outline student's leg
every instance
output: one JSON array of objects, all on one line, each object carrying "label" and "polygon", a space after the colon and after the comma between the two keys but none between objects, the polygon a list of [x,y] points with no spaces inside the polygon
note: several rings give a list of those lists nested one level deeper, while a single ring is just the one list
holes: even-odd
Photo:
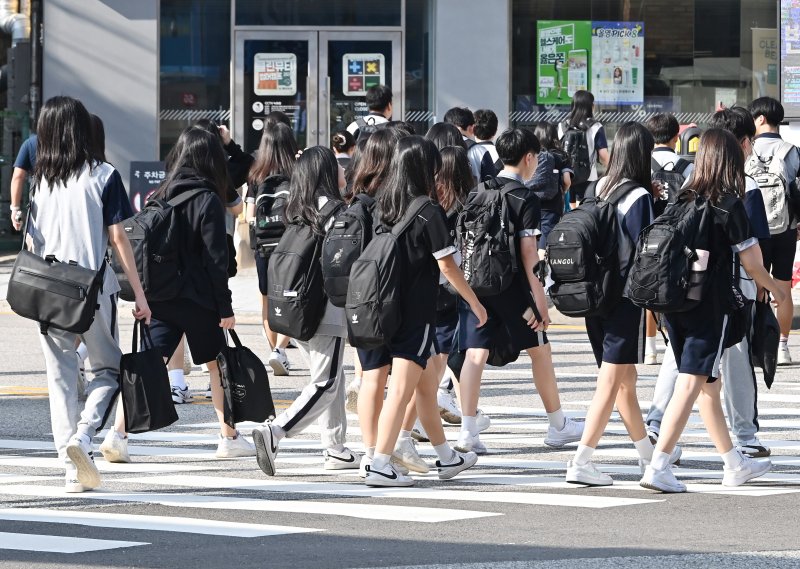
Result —
[{"label": "student's leg", "polygon": [[278,343],[278,335],[270,329],[268,321],[269,308],[268,305],[268,297],[262,294],[262,317],[263,327],[270,350],[274,349]]},{"label": "student's leg", "polygon": [[393,451],[409,403],[422,375],[423,369],[420,365],[404,358],[393,358],[392,369],[392,378],[384,406],[379,418],[374,465],[376,469],[382,468],[385,464],[376,463],[381,457],[387,464]]},{"label": "student's leg", "polygon": [[584,430],[580,445],[595,449],[610,419],[623,377],[627,374],[628,364],[614,364],[602,362],[599,372],[595,392],[586,416]]},{"label": "student's leg", "polygon": [[775,280],[787,299],[779,305],[777,309],[777,318],[779,323],[781,336],[781,349],[788,342],[788,338],[791,331],[794,311],[794,306],[791,291],[791,281]]},{"label": "student's leg", "polygon": [[407,405],[401,428],[402,431],[410,431],[413,429],[416,422],[422,416],[418,413],[417,400],[417,392],[415,391]]},{"label": "student's leg", "polygon": [[[616,399],[616,406],[632,441],[637,442],[646,438],[646,432],[636,391],[636,384],[638,376],[635,365],[620,366],[620,372],[623,373]],[[647,452],[649,456],[643,458],[649,458],[653,453]]]},{"label": "student's leg", "polygon": [[358,413],[363,443],[370,456],[375,446],[377,437],[378,418],[384,405],[385,390],[389,372],[389,364],[381,367],[363,372],[361,387],[358,393]]},{"label": "student's leg", "polygon": [[749,333],[737,344],[724,351],[721,364],[723,387],[725,391],[725,406],[732,430],[739,444],[748,443],[755,438],[759,429],[757,403],[757,379],[750,356]]},{"label": "student's leg", "polygon": [[220,427],[220,432],[223,437],[235,437],[237,434],[236,430],[227,425],[224,421],[224,391],[221,382],[220,374],[216,360],[206,362],[209,372],[212,398],[212,402]]},{"label": "student's leg", "polygon": [[656,445],[656,451],[668,454],[672,452],[680,437],[692,412],[692,408],[709,376],[704,376],[682,373],[678,377],[673,395],[662,419],[658,441]]},{"label": "student's leg", "polygon": [[[561,409],[561,403],[552,358],[551,345],[548,343],[527,350],[532,362],[532,372],[534,384],[547,413],[552,413]],[[556,428],[561,428],[562,425]]]},{"label": "student's leg", "polygon": [[671,344],[668,344],[665,350],[663,359],[656,382],[650,409],[645,420],[645,422],[650,433],[657,436],[660,431],[660,427],[664,413],[673,394],[678,375],[678,368],[673,350]]},{"label": "student's leg", "polygon": [[657,336],[657,324],[655,314],[649,311],[645,311],[646,331],[645,364],[654,365],[657,363],[657,348],[656,344]]},{"label": "student's leg", "polygon": [[722,387],[720,379],[710,383],[706,382],[701,385],[701,391],[698,398],[698,404],[701,416],[711,439],[720,455],[724,455],[733,449],[733,445],[723,411],[721,401],[720,395]]},{"label": "student's leg", "polygon": [[320,431],[321,448],[338,452],[342,452],[345,447],[347,432],[347,419],[345,406],[346,402],[346,385],[344,371],[340,365],[338,372],[339,376],[334,385],[334,394],[332,402],[323,411],[318,420]]},{"label": "student's leg", "polygon": [[462,414],[461,431],[457,448],[464,450],[472,450],[472,441],[477,438],[479,431],[477,425],[477,409],[480,390],[482,373],[489,356],[489,349],[471,348],[466,350],[465,360],[461,372],[459,382],[460,386],[459,397],[461,405]]},{"label": "student's leg", "polygon": [[78,394],[78,362],[74,355],[76,334],[60,330],[50,329],[47,335],[38,334],[45,359],[47,376],[51,425],[55,446],[59,456],[62,460],[66,458],[66,447],[71,437],[75,435],[81,411]]}]

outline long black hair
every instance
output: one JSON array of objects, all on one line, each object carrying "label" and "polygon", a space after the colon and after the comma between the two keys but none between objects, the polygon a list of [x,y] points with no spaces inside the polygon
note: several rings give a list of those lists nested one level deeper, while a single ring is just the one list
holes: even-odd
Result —
[{"label": "long black hair", "polygon": [[304,150],[297,160],[291,176],[290,193],[286,207],[286,215],[287,219],[300,222],[310,226],[315,233],[325,234],[324,224],[325,220],[320,214],[320,209],[318,205],[318,198],[325,197],[330,200],[341,201],[341,195],[338,185],[338,171],[339,165],[331,149],[321,146],[315,146]]},{"label": "long black hair", "polygon": [[391,173],[384,186],[379,192],[378,199],[382,222],[391,226],[396,224],[403,216],[415,197],[427,195],[435,200],[436,194],[435,177],[441,166],[441,158],[439,152],[433,142],[418,135],[401,138],[397,145],[390,167]]},{"label": "long black hair", "polygon": [[636,122],[626,122],[617,131],[610,157],[605,184],[600,195],[605,197],[619,184],[625,179],[632,180],[650,192],[652,186],[651,175],[651,156],[654,146],[654,138],[644,125]]},{"label": "long black hair", "polygon": [[449,146],[441,149],[441,166],[435,177],[437,197],[439,203],[447,213],[454,207],[460,209],[470,191],[475,185],[475,181],[466,152],[461,146]]},{"label": "long black hair", "polygon": [[90,114],[92,130],[92,151],[94,160],[101,162],[107,162],[105,154],[105,131],[103,121],[95,114]]},{"label": "long black hair", "polygon": [[52,186],[59,182],[65,185],[71,177],[77,176],[87,163],[91,167],[96,160],[93,148],[92,123],[89,112],[79,100],[65,96],[57,96],[48,100],[42,108],[37,123],[37,133],[38,139],[36,161],[33,176],[34,185],[38,185],[43,180]]},{"label": "long black hair", "polygon": [[536,123],[534,133],[538,139],[543,150],[556,150],[561,149],[561,144],[559,140],[557,127],[555,123],[544,121]]},{"label": "long black hair", "polygon": [[205,180],[209,187],[215,191],[224,204],[228,202],[227,195],[229,189],[230,179],[227,173],[227,161],[220,137],[202,128],[190,126],[182,132],[166,159],[168,173],[156,195],[162,198],[166,197],[170,188],[176,180],[185,175],[187,171]]},{"label": "long black hair", "polygon": [[295,158],[298,152],[298,147],[292,129],[282,123],[277,123],[269,127],[264,128],[255,160],[251,167],[249,175],[249,183],[256,185],[261,184],[267,177],[279,174],[290,178],[295,164]]},{"label": "long black hair", "polygon": [[462,146],[466,151],[467,147],[462,134],[453,123],[435,123],[426,133],[425,138],[429,140],[440,150],[448,146]]},{"label": "long black hair", "polygon": [[717,203],[723,193],[730,193],[740,198],[744,197],[745,185],[744,158],[739,140],[730,131],[719,128],[711,128],[703,132],[695,159],[695,167],[687,185],[700,195],[704,196],[713,203]]},{"label": "long black hair", "polygon": [[567,120],[570,126],[578,126],[587,119],[593,118],[594,95],[590,92],[585,90],[577,90],[573,97],[570,110],[569,115]]}]

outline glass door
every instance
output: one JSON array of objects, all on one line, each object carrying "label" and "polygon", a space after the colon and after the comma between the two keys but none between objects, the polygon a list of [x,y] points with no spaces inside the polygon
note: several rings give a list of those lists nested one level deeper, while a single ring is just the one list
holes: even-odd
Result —
[{"label": "glass door", "polygon": [[272,111],[281,111],[290,117],[298,144],[302,148],[317,143],[317,96],[318,34],[314,32],[265,31],[261,32],[237,32],[235,42],[234,118],[234,136],[246,152],[254,152],[258,147],[263,129],[265,117]]},{"label": "glass door", "polygon": [[394,120],[401,120],[403,105],[402,65],[401,56],[401,32],[319,32],[319,112],[318,117],[319,133],[318,144],[328,146],[333,133],[344,129],[356,118],[369,113],[365,101],[366,90],[374,85],[385,84],[393,90]]}]

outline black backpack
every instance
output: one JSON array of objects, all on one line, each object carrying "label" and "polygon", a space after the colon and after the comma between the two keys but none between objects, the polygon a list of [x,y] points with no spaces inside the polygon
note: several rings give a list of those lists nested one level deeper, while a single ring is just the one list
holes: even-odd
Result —
[{"label": "black backpack", "polygon": [[[652,180],[660,182],[665,186],[667,191],[666,195],[662,194],[654,203],[654,213],[656,217],[662,214],[665,210],[668,204],[674,203],[677,196],[684,184],[687,178],[685,173],[691,162],[680,157],[677,162],[668,164],[663,166],[654,158],[651,158]],[[666,169],[669,164],[672,164],[672,169],[668,170]]]},{"label": "black backpack", "polygon": [[[324,313],[327,302],[324,289],[320,260],[324,236],[315,233],[311,227],[298,221],[293,221],[288,224],[282,238],[272,253],[268,267],[268,281],[269,285],[268,302],[269,307],[268,322],[272,331],[303,341],[309,340],[316,332]],[[330,200],[322,207],[321,214],[324,220],[328,220],[340,210],[342,203]]]},{"label": "black backpack", "polygon": [[[381,128],[385,128],[390,123],[386,122],[377,123],[373,121],[369,122],[363,117],[358,117],[355,122],[358,128],[358,141],[368,137]],[[368,117],[372,115],[367,115]]]},{"label": "black backpack", "polygon": [[617,189],[608,200],[594,196],[596,181],[587,188],[587,196],[579,207],[566,213],[548,236],[546,248],[550,275],[554,282],[549,291],[553,303],[561,313],[571,317],[606,316],[615,308],[622,295],[624,284],[620,271],[618,248],[620,230],[616,214],[616,205],[631,191],[639,186],[634,182],[626,182]]},{"label": "black backpack", "polygon": [[285,209],[289,194],[289,179],[281,174],[269,177],[258,186],[255,204],[255,219],[251,227],[251,247],[260,255],[265,258],[269,257],[281,239],[286,228]]},{"label": "black backpack", "polygon": [[556,167],[556,163],[554,154],[548,151],[544,150],[538,154],[537,168],[531,181],[526,184],[540,200],[545,201],[553,200],[560,192],[560,174]]},{"label": "black backpack", "polygon": [[[201,193],[210,192],[208,188],[196,188],[183,192],[169,201],[157,198],[148,200],[144,208],[133,217],[122,223],[131,245],[136,263],[139,278],[148,301],[168,301],[177,297],[183,287],[183,264],[181,259],[179,242],[181,238],[180,229],[175,216],[177,208]],[[112,267],[117,274],[124,273],[117,259],[112,258]],[[134,300],[123,295],[124,300]]]},{"label": "black backpack", "polygon": [[333,225],[326,235],[322,250],[321,261],[325,292],[333,305],[339,307],[344,307],[346,303],[348,284],[353,263],[360,257],[372,237],[373,229],[373,213],[374,199],[365,194],[356,194],[348,208],[340,213],[335,217]]},{"label": "black backpack", "polygon": [[702,299],[704,283],[710,281],[707,277],[714,270],[710,265],[703,274],[691,272],[691,265],[697,258],[696,249],[708,249],[708,225],[711,221],[708,202],[689,189],[678,194],[676,203],[669,205],[664,213],[641,232],[628,279],[629,299],[637,306],[663,314],[688,311],[698,306]]},{"label": "black backpack", "polygon": [[462,255],[462,270],[467,281],[477,296],[482,297],[495,296],[506,290],[511,284],[517,271],[516,245],[513,225],[510,218],[507,197],[508,192],[525,187],[516,181],[502,178],[492,178],[481,183],[468,197],[465,205],[456,222],[456,246]]},{"label": "black backpack", "polygon": [[399,243],[399,238],[413,223],[419,212],[432,201],[426,196],[419,196],[414,200],[401,220],[391,230],[378,226],[376,233],[360,257],[353,263],[347,293],[346,312],[349,342],[354,347],[364,349],[374,349],[384,346],[399,329],[402,321],[402,297],[404,272],[406,264],[405,255]]},{"label": "black backpack", "polygon": [[595,122],[593,119],[586,119],[576,126],[570,124],[566,121],[562,123],[562,129],[564,133],[561,139],[561,145],[564,150],[570,157],[572,165],[573,175],[572,185],[579,184],[588,181],[592,170],[592,153],[587,140],[587,132]]}]

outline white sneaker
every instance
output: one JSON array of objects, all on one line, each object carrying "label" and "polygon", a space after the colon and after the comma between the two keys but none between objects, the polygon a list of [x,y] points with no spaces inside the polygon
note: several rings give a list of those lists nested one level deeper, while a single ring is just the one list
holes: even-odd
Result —
[{"label": "white sneaker", "polygon": [[646,488],[667,493],[682,493],[687,491],[687,487],[676,478],[670,466],[662,470],[655,470],[652,466],[648,465],[640,482],[640,486]]},{"label": "white sneaker", "polygon": [[256,455],[256,447],[237,431],[236,438],[231,438],[219,435],[219,441],[215,456],[222,459],[246,457],[251,457]]},{"label": "white sneaker", "polygon": [[361,384],[361,379],[356,377],[346,386],[346,410],[351,413],[358,414],[358,396]]},{"label": "white sneaker", "polygon": [[608,475],[599,471],[591,461],[583,465],[576,464],[572,461],[567,462],[566,481],[567,483],[587,485],[588,486],[609,486],[613,485],[613,479]]},{"label": "white sneaker", "polygon": [[409,438],[405,439],[398,439],[392,457],[393,462],[401,464],[410,471],[424,474],[429,472],[430,468],[428,464],[421,458],[416,449],[414,441]]},{"label": "white sneaker", "polygon": [[[676,466],[680,465],[680,461],[682,454],[682,450],[680,446],[676,444],[670,456],[669,460],[669,464]],[[639,458],[639,465],[642,475],[644,475],[647,468],[650,464],[651,461]]]},{"label": "white sneaker", "polygon": [[275,376],[288,376],[291,367],[284,350],[277,348],[271,352],[268,362],[272,368]]},{"label": "white sneaker", "polygon": [[644,357],[644,362],[643,360],[644,365],[657,365],[658,363],[657,353],[646,353]]},{"label": "white sneaker", "polygon": [[257,462],[260,468],[267,476],[275,476],[275,460],[278,449],[278,443],[272,431],[271,424],[268,423],[263,426],[255,428],[252,432],[252,435],[256,451]]},{"label": "white sneaker", "polygon": [[457,451],[465,453],[473,452],[479,455],[486,454],[487,450],[486,446],[481,442],[479,434],[472,436],[466,431],[461,431],[459,438],[456,444],[453,448]]},{"label": "white sneaker", "polygon": [[490,418],[486,415],[479,409],[477,409],[476,418],[476,427],[479,433],[483,432],[489,428],[491,424]]},{"label": "white sneaker", "polygon": [[67,455],[74,465],[76,469],[76,478],[79,484],[88,490],[93,489],[99,486],[101,481],[99,472],[94,462],[92,446],[91,442],[82,437],[76,435],[71,438],[66,447],[66,451]]},{"label": "white sneaker", "polygon": [[438,472],[438,478],[441,480],[447,480],[451,479],[461,472],[472,467],[476,464],[478,457],[475,452],[459,453],[461,452],[454,451],[454,459],[452,463],[446,464],[442,464],[438,459],[435,464]]},{"label": "white sneaker", "polygon": [[584,430],[585,423],[572,420],[571,418],[567,417],[563,428],[560,430],[555,429],[552,425],[548,427],[547,437],[543,440],[545,445],[555,448],[559,448],[571,443],[580,441]]},{"label": "white sneaker", "polygon": [[740,453],[751,458],[763,458],[771,456],[771,451],[769,447],[764,446],[757,436],[748,441],[739,443],[736,448]]},{"label": "white sneaker", "polygon": [[204,395],[206,399],[212,399],[212,395],[211,386],[210,382],[209,382],[206,389],[205,390]]},{"label": "white sneaker", "polygon": [[411,432],[411,436],[418,442],[430,442],[430,440],[421,424],[418,418]]},{"label": "white sneaker", "polygon": [[99,448],[105,460],[110,463],[130,463],[131,461],[128,450],[128,441],[127,437],[122,437],[112,426]]},{"label": "white sneaker", "polygon": [[372,458],[364,454],[361,458],[359,466],[359,473],[358,473],[361,478],[366,478],[367,474],[367,467],[371,465]]},{"label": "white sneaker", "polygon": [[742,456],[743,460],[739,466],[733,469],[725,468],[722,483],[722,485],[730,487],[739,486],[750,480],[761,476],[767,473],[771,468],[772,464],[769,459],[755,460],[746,456]]},{"label": "white sneaker", "polygon": [[414,485],[414,480],[410,477],[399,472],[396,468],[394,464],[390,463],[380,470],[374,470],[371,465],[366,467],[365,485],[372,487],[408,487]]},{"label": "white sneaker", "polygon": [[323,451],[324,461],[324,470],[342,470],[357,469],[359,468],[360,460],[359,455],[355,453],[346,446],[343,451],[339,452],[333,449],[328,449]]},{"label": "white sneaker", "polygon": [[190,395],[188,387],[182,389],[176,386],[172,386],[171,389],[172,400],[174,404],[184,404],[192,402],[192,396]]},{"label": "white sneaker", "polygon": [[77,469],[75,465],[71,460],[67,459],[65,462],[65,493],[81,493],[86,491],[86,488],[78,481],[77,474]]},{"label": "white sneaker", "polygon": [[437,401],[441,418],[446,422],[453,425],[461,425],[461,412],[458,406],[454,392],[451,390],[447,390],[439,389],[437,392]]},{"label": "white sneaker", "polygon": [[777,365],[781,366],[790,365],[793,363],[788,347],[788,342],[780,342],[779,345],[777,357]]}]

